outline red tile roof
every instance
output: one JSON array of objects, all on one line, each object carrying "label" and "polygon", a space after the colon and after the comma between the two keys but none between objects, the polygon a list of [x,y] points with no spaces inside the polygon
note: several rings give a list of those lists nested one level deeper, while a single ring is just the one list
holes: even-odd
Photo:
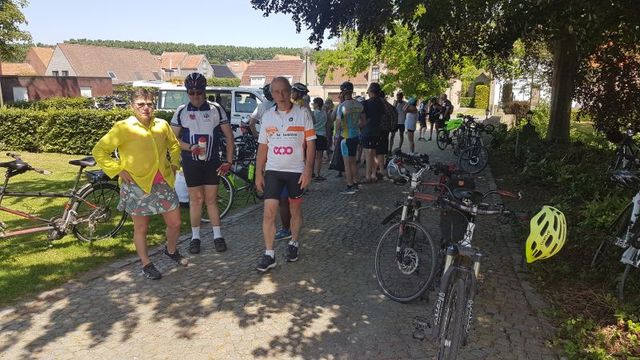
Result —
[{"label": "red tile roof", "polygon": [[293,82],[300,82],[304,71],[304,61],[300,59],[298,60],[284,60],[280,61],[274,60],[258,60],[251,62],[243,74],[241,82],[241,85],[250,85],[250,76],[265,76],[265,83],[269,83],[274,77],[281,76],[293,76]]},{"label": "red tile roof", "polygon": [[180,67],[182,63],[189,54],[186,52],[163,52],[161,56],[161,68],[166,69],[176,69]]},{"label": "red tile roof", "polygon": [[31,49],[30,49],[33,53],[41,62],[45,67],[46,68],[47,67],[52,56],[54,51],[54,48],[44,47],[31,47]]},{"label": "red tile roof", "polygon": [[181,65],[182,70],[183,69],[194,69],[194,70],[198,69],[201,62],[205,59],[205,55],[188,55],[183,61]]},{"label": "red tile roof", "polygon": [[347,76],[345,73],[345,69],[340,68],[333,71],[327,72],[323,85],[339,85],[346,81],[350,81],[356,86],[360,85],[364,86],[368,86],[368,72],[366,71],[360,73],[355,76]]},{"label": "red tile roof", "polygon": [[116,48],[63,43],[58,46],[71,65],[77,76],[103,77],[108,76],[108,72],[112,72],[116,75],[116,79],[113,79],[114,83],[132,82],[138,80],[156,80],[154,72],[158,73],[160,70],[160,61],[158,57],[152,54],[147,50]]},{"label": "red tile roof", "polygon": [[0,65],[0,74],[5,75],[37,75],[37,73],[31,65],[27,63],[10,63],[2,62]]}]

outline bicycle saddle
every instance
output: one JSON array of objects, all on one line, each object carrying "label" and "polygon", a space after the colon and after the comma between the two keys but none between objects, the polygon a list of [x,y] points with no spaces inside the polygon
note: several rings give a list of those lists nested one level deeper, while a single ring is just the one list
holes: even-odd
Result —
[{"label": "bicycle saddle", "polygon": [[21,160],[12,160],[14,161],[4,162],[0,163],[0,167],[3,167],[8,168],[14,171],[20,171],[24,170],[25,171],[29,168],[28,164]]},{"label": "bicycle saddle", "polygon": [[483,197],[483,193],[478,191],[466,188],[456,188],[452,190],[453,196],[458,200],[462,201],[467,200],[474,204],[480,203]]},{"label": "bicycle saddle", "polygon": [[80,159],[74,160],[69,161],[69,164],[84,167],[92,167],[96,165],[96,163],[95,159],[91,156]]}]

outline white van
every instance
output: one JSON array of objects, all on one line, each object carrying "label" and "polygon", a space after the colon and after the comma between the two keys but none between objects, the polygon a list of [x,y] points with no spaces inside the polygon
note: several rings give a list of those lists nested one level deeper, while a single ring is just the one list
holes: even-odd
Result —
[{"label": "white van", "polygon": [[[214,87],[208,86],[206,89],[206,96],[209,101],[215,101],[223,107],[231,124],[240,125],[242,122],[249,123],[249,117],[257,106],[257,105],[266,100],[261,89],[254,88],[234,87]],[[189,101],[185,86],[177,85],[167,85],[159,88],[157,109],[170,111],[175,110],[181,105]]]}]

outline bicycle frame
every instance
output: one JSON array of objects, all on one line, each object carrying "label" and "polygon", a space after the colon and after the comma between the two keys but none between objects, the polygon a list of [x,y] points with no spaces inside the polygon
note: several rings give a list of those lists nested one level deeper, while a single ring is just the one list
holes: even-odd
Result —
[{"label": "bicycle frame", "polygon": [[[87,184],[78,189],[83,170],[82,168],[78,171],[73,188],[69,191],[65,193],[31,192],[22,192],[6,191],[10,177],[10,170],[6,171],[4,183],[0,190],[0,212],[5,212],[28,220],[48,224],[44,226],[39,226],[27,227],[9,231],[5,231],[6,227],[5,223],[0,222],[0,238],[4,238],[41,232],[67,229],[74,220],[77,214],[73,214],[73,204],[79,201],[83,201],[93,208],[97,208],[96,205],[80,198],[80,196],[91,184]],[[1,203],[4,197],[21,197],[44,198],[69,198],[63,207],[63,211],[60,218],[62,222],[61,224],[56,223],[53,219],[47,219],[22,211],[1,205]]]}]

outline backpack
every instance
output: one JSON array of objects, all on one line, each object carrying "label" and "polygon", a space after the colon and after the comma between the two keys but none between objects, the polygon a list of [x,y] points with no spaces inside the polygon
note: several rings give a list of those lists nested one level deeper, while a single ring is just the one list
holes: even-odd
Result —
[{"label": "backpack", "polygon": [[383,100],[385,111],[382,117],[380,126],[383,131],[388,132],[392,132],[396,130],[397,126],[398,116],[397,111],[395,107],[385,100]]}]

